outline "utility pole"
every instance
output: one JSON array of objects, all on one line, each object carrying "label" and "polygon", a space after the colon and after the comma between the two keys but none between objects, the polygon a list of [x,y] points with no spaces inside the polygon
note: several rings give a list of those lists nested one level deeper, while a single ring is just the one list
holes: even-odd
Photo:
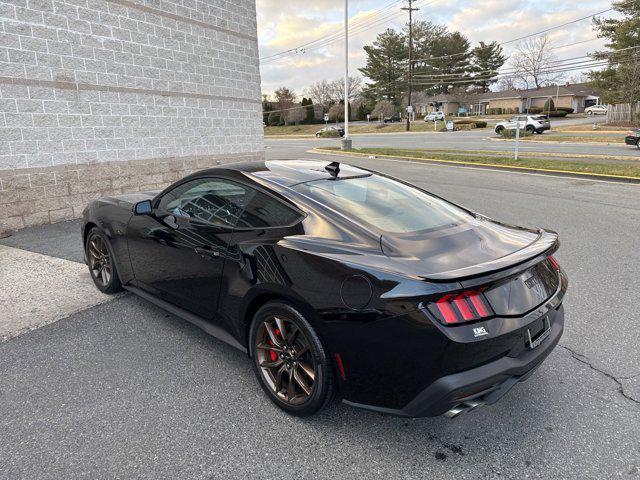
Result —
[{"label": "utility pole", "polygon": [[412,81],[413,65],[412,61],[413,45],[412,18],[412,12],[420,9],[413,7],[413,0],[407,0],[408,4],[408,7],[402,7],[401,9],[409,12],[409,27],[408,64],[408,97],[407,116],[406,131],[410,131],[410,124],[412,112]]},{"label": "utility pole", "polygon": [[350,150],[352,147],[352,143],[349,137],[349,61],[348,56],[349,52],[348,43],[348,29],[349,13],[348,0],[345,0],[344,19],[345,45],[345,67],[344,90],[344,108],[345,132],[344,137],[341,143],[341,150]]}]

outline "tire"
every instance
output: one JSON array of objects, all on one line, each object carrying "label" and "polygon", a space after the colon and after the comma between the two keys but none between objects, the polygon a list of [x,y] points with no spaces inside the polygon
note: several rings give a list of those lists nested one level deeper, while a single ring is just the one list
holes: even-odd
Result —
[{"label": "tire", "polygon": [[593,111],[588,111],[587,114],[589,115],[593,115]]},{"label": "tire", "polygon": [[495,128],[495,133],[499,135],[501,135],[504,130],[504,127],[500,126]]},{"label": "tire", "polygon": [[636,147],[640,150],[640,138],[636,143]]},{"label": "tire", "polygon": [[538,129],[540,130],[536,130],[535,133],[540,135],[543,134],[544,130]]},{"label": "tire", "polygon": [[[249,343],[254,371],[262,388],[273,403],[291,415],[303,417],[313,415],[327,406],[335,396],[336,386],[333,367],[329,356],[317,334],[301,312],[291,304],[281,301],[272,301],[267,303],[258,310],[252,320],[249,336]],[[313,377],[307,373],[310,368],[313,373]]]},{"label": "tire", "polygon": [[90,274],[93,281],[97,288],[102,292],[108,294],[113,294],[122,291],[122,286],[115,263],[113,251],[106,235],[99,228],[95,227],[90,230],[85,243],[85,250]]},{"label": "tire", "polygon": [[535,127],[534,127],[530,125],[529,125],[525,127],[525,131],[526,131],[533,134],[535,131]]}]

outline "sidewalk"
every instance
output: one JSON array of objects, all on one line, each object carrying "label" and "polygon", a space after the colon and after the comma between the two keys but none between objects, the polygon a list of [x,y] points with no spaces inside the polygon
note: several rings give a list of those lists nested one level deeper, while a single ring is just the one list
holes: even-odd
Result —
[{"label": "sidewalk", "polygon": [[84,309],[109,301],[116,297],[104,295],[95,288],[85,264],[6,245],[9,242],[15,245],[22,245],[29,250],[46,249],[55,249],[56,245],[65,244],[67,248],[66,256],[75,255],[76,259],[82,257],[82,252],[76,255],[74,246],[76,242],[68,235],[59,234],[70,225],[60,224],[56,226],[48,226],[47,230],[40,229],[30,229],[3,240],[0,246],[0,322],[0,342],[47,324],[52,323]]}]

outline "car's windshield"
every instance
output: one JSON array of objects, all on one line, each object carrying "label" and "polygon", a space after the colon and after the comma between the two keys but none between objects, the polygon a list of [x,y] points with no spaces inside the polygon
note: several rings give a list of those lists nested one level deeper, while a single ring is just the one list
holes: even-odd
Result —
[{"label": "car's windshield", "polygon": [[409,233],[435,229],[468,221],[471,217],[469,213],[449,203],[415,188],[391,179],[376,175],[369,175],[362,177],[356,177],[333,180],[320,180],[297,185],[293,187],[297,191],[359,222],[368,224],[379,230],[392,233]]}]

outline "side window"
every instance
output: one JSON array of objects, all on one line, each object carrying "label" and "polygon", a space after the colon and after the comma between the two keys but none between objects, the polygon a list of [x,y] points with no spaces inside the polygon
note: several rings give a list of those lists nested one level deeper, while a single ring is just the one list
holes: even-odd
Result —
[{"label": "side window", "polygon": [[237,226],[247,228],[260,228],[284,226],[292,225],[301,217],[300,213],[290,208],[276,199],[266,194],[256,191],[240,218]]},{"label": "side window", "polygon": [[161,198],[158,207],[159,209],[173,214],[177,216],[193,218],[216,225],[235,226],[248,203],[257,192],[252,189],[228,180],[211,178],[203,178],[194,180],[181,185],[170,191]]}]

